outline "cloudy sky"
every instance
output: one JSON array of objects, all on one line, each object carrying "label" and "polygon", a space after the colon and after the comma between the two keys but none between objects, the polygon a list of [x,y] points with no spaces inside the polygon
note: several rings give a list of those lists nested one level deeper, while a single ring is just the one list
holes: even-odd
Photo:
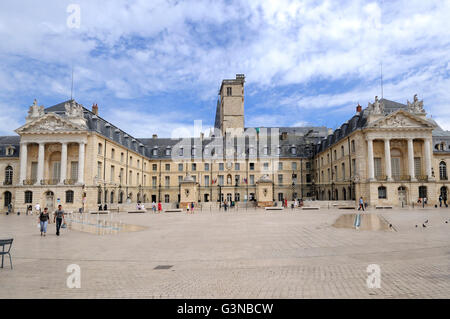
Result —
[{"label": "cloudy sky", "polygon": [[218,90],[221,80],[243,72],[246,76],[246,95],[245,106],[246,126],[285,126],[322,125],[335,128],[352,116],[358,103],[365,107],[376,95],[381,96],[380,81],[380,65],[382,61],[385,98],[404,103],[416,93],[423,101],[428,112],[444,129],[450,129],[450,0],[364,1],[291,1],[287,0],[265,1],[173,1],[151,0],[82,1],[76,0],[35,1],[3,0],[0,4],[0,134],[9,135],[25,121],[26,113],[34,98],[47,107],[69,99],[71,92],[71,71],[74,67],[74,98],[89,109],[95,101],[101,116],[137,137],[148,137],[155,133],[169,138],[176,132],[187,133],[195,120],[202,120],[204,128],[213,125]]}]

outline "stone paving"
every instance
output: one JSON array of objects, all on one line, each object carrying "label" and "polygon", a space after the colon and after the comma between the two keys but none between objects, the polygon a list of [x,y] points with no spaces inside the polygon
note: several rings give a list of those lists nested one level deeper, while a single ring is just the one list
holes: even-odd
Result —
[{"label": "stone paving", "polygon": [[[128,224],[143,226],[141,231],[104,235],[97,235],[75,230],[63,230],[60,238],[55,235],[54,224],[49,225],[48,237],[41,237],[37,228],[37,216],[0,215],[0,238],[13,237],[13,271],[9,267],[9,259],[5,259],[5,268],[0,270],[0,298],[450,298],[450,209],[432,209],[369,211],[364,214],[379,214],[394,226],[395,230],[381,231],[369,231],[331,227],[340,215],[349,211],[336,210],[302,211],[290,210],[266,212],[262,210],[197,212],[193,214],[180,213],[146,214],[118,214],[121,221]],[[81,266],[81,289],[66,287],[67,268],[71,263]],[[381,269],[381,288],[368,288],[366,282],[368,274],[365,270],[369,264],[378,264]],[[169,269],[154,269],[160,265],[171,265]],[[428,219],[425,229],[421,225]]]}]

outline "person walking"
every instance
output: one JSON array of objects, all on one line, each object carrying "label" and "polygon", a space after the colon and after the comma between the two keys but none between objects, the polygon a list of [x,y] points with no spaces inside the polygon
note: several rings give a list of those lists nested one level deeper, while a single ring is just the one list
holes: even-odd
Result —
[{"label": "person walking", "polygon": [[56,235],[59,236],[60,234],[60,229],[62,225],[63,222],[65,222],[64,211],[62,208],[62,205],[58,205],[58,209],[55,211],[54,216],[54,221],[56,224]]},{"label": "person walking", "polygon": [[162,205],[160,201],[158,203],[158,212],[159,214],[162,210]]},{"label": "person walking", "polygon": [[362,195],[359,200],[359,206],[358,211],[362,209],[362,211],[366,210],[364,208],[364,203]]},{"label": "person walking", "polygon": [[154,214],[156,211],[156,204],[153,200],[152,205],[152,210]]},{"label": "person walking", "polygon": [[191,213],[194,213],[194,204],[195,203],[191,202]]},{"label": "person walking", "polygon": [[40,228],[41,236],[46,236],[48,222],[49,220],[49,218],[48,207],[44,208],[44,211],[39,213],[39,217],[38,219],[40,224]]},{"label": "person walking", "polygon": [[186,210],[187,213],[189,213],[190,209],[190,205],[191,204],[187,203]]},{"label": "person walking", "polygon": [[10,203],[8,203],[7,208],[7,214],[8,216],[11,212],[12,214],[12,204]]},{"label": "person walking", "polygon": [[439,197],[439,207],[442,207],[442,203],[443,199],[441,194]]}]

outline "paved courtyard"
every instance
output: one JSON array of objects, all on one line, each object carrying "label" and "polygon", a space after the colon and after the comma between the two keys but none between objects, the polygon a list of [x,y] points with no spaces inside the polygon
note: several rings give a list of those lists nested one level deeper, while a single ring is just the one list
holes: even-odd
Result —
[{"label": "paved courtyard", "polygon": [[[61,237],[55,235],[54,224],[49,225],[49,234],[44,238],[40,237],[36,216],[0,215],[0,238],[15,237],[12,252],[14,270],[9,270],[9,260],[5,259],[5,268],[0,270],[0,298],[279,298],[450,298],[450,209],[431,209],[371,211],[366,213],[380,215],[393,226],[391,230],[374,231],[332,227],[334,221],[341,215],[352,211],[322,209],[318,211],[245,211],[178,213],[152,214],[120,214],[114,218],[127,224],[143,226],[139,230],[99,235],[72,229],[63,230]],[[67,274],[66,269],[72,263],[81,267],[81,288],[69,289],[66,284]],[[366,269],[369,264],[379,264],[381,271],[381,288],[368,288],[366,282],[368,275]],[[162,265],[170,265],[161,269],[154,268]],[[421,226],[427,219],[426,228]]]}]

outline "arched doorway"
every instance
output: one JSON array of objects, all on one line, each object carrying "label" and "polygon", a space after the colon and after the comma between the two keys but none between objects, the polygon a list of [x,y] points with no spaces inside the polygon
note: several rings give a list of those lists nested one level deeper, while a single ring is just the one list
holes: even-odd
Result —
[{"label": "arched doorway", "polygon": [[440,189],[440,194],[444,203],[446,203],[448,196],[448,190],[446,186],[442,186]]},{"label": "arched doorway", "polygon": [[52,212],[54,209],[54,193],[51,191],[47,191],[45,194],[46,202],[46,206],[44,207],[47,207],[49,212]]},{"label": "arched doorway", "polygon": [[7,207],[12,201],[12,196],[11,192],[7,191],[5,191],[4,194],[4,207]]},{"label": "arched doorway", "polygon": [[344,187],[342,191],[343,200],[346,200],[347,198],[346,194],[346,190]]},{"label": "arched doorway", "polygon": [[338,194],[338,190],[336,188],[335,192],[335,196],[334,200],[339,200]]},{"label": "arched doorway", "polygon": [[399,187],[398,188],[399,203],[402,207],[403,206],[407,205],[407,191],[406,187],[402,186],[401,186]]}]

